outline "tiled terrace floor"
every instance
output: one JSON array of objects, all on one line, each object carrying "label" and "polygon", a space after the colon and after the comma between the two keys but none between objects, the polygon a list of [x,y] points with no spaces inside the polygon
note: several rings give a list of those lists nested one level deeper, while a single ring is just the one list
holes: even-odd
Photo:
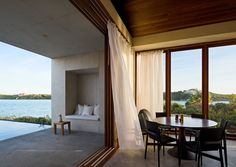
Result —
[{"label": "tiled terrace floor", "polygon": [[66,133],[63,137],[59,132],[56,136],[52,133],[52,129],[48,129],[29,134],[5,140],[0,142],[0,167],[73,167],[80,163],[83,159],[103,146],[104,138],[102,134],[100,134],[85,132],[72,131],[72,134],[68,134]]}]

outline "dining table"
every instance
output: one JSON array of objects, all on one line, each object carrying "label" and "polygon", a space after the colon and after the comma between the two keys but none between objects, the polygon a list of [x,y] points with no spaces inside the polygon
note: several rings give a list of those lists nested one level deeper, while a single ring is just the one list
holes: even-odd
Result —
[{"label": "dining table", "polygon": [[[194,159],[194,157],[184,146],[184,142],[186,141],[185,130],[187,128],[200,129],[204,128],[208,128],[213,127],[217,125],[217,122],[216,122],[212,120],[199,118],[194,118],[190,116],[185,116],[183,117],[183,121],[181,121],[174,116],[171,116],[167,117],[158,117],[153,120],[154,121],[158,123],[160,125],[174,128],[178,128],[178,134],[179,146],[181,149],[181,159],[189,160]],[[173,148],[168,150],[168,153],[173,156],[176,157],[178,157],[178,148],[176,147]]]}]

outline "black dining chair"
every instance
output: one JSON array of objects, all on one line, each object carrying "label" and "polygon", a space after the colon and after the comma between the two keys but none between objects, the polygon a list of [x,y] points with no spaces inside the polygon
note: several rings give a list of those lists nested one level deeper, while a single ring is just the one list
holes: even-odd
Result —
[{"label": "black dining chair", "polygon": [[[201,129],[196,128],[192,129],[194,128],[186,128],[185,130],[185,134],[189,136],[191,142],[192,135],[193,136],[196,138],[196,133],[198,132],[195,132]],[[195,113],[191,114],[192,119],[193,118],[197,118],[204,119],[204,115],[202,114],[198,114]]]},{"label": "black dining chair", "polygon": [[[138,115],[141,129],[143,137],[143,141],[144,139],[147,134],[147,125],[146,121],[151,119],[149,119],[149,114],[150,114],[148,110],[146,109],[142,109],[140,110]],[[154,149],[154,153],[155,151],[155,145],[153,147]]]},{"label": "black dining chair", "polygon": [[[160,167],[160,152],[161,146],[175,146],[179,146],[178,142],[176,139],[169,136],[165,135],[161,133],[161,130],[159,126],[156,122],[152,122],[147,120],[146,122],[147,124],[147,134],[146,138],[145,151],[144,157],[146,160],[147,154],[147,146],[150,145],[157,145],[158,147],[157,151],[158,155],[158,167]],[[150,138],[157,142],[150,143],[148,142],[148,138]],[[179,162],[179,166],[180,164],[180,160],[179,147],[178,148]],[[174,142],[176,143],[173,143]]]},{"label": "black dining chair", "polygon": [[[169,126],[166,126],[160,125],[160,128],[163,133],[170,134],[174,133],[175,135],[176,140],[177,138],[177,128],[173,128]],[[156,112],[156,118],[161,117],[167,117],[167,113],[165,112]]]},{"label": "black dining chair", "polygon": [[[160,130],[161,128],[161,133],[164,134],[165,134],[169,135],[174,133],[175,135],[176,141],[177,139],[177,128],[173,128],[169,126],[167,126],[159,125]],[[165,112],[156,112],[156,118],[161,117],[167,117],[167,113]],[[163,156],[165,153],[165,146],[163,146]]]},{"label": "black dining chair", "polygon": [[[227,147],[226,134],[224,129],[223,134],[223,138],[222,136],[223,143],[222,144],[222,148],[224,151],[224,155],[226,167],[228,167],[228,163],[227,152]],[[228,125],[228,121],[223,119],[221,121],[220,128],[225,129],[226,129],[227,125]]]},{"label": "black dining chair", "polygon": [[138,116],[139,120],[142,133],[143,137],[144,140],[144,138],[147,134],[147,129],[146,120],[149,120],[148,114],[148,110],[144,109],[141,109],[138,114]]},{"label": "black dining chair", "polygon": [[[224,137],[225,131],[228,121],[222,120],[221,123],[220,127],[216,128],[209,128],[201,129],[200,131],[196,131],[197,136],[197,140],[195,141],[189,141],[184,143],[185,146],[188,150],[193,152],[197,154],[198,158],[197,159],[198,163],[198,167],[200,166],[200,160],[202,165],[202,156],[203,156],[214,159],[220,161],[221,165],[221,167],[224,167],[223,156],[222,151],[224,148],[222,145],[222,141]],[[204,151],[219,151],[219,157],[203,152]],[[224,152],[226,153],[225,160],[227,159],[227,150]]]}]

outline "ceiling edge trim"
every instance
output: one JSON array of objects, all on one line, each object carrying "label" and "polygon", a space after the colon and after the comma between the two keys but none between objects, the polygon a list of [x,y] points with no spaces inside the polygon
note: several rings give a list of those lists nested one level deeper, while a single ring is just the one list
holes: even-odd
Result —
[{"label": "ceiling edge trim", "polygon": [[163,48],[177,46],[192,44],[199,43],[215,41],[220,40],[232,39],[236,38],[236,21],[229,21],[227,22],[219,23],[201,26],[195,27],[179,30],[162,33],[159,33],[151,35],[133,38],[133,47],[135,51],[146,50],[150,49]]}]

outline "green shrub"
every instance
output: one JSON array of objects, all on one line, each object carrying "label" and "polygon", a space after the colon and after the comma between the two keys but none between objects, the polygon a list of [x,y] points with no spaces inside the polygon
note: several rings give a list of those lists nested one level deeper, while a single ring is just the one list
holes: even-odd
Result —
[{"label": "green shrub", "polygon": [[43,117],[32,117],[26,116],[28,117],[24,116],[26,117],[1,117],[0,119],[2,120],[6,120],[20,122],[34,123],[39,124],[47,125],[51,125],[51,118],[49,116]]}]

